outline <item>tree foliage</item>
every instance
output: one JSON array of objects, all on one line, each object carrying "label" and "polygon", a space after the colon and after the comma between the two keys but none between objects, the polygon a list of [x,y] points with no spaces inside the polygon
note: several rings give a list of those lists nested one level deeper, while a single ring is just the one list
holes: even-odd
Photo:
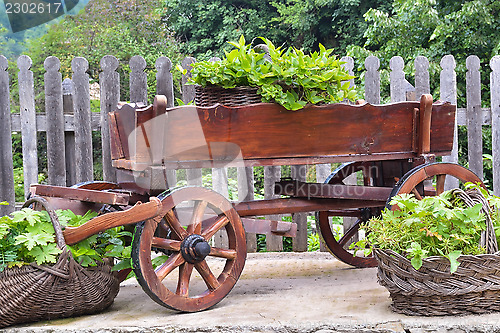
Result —
[{"label": "tree foliage", "polygon": [[[357,63],[361,66],[368,55],[375,55],[381,60],[381,69],[389,67],[389,60],[394,56],[400,56],[405,60],[406,66],[405,70],[411,77],[414,72],[413,61],[418,56],[426,56],[430,62],[431,83],[436,88],[439,81],[440,61],[445,54],[452,54],[455,58],[457,65],[459,96],[465,96],[464,80],[466,69],[466,58],[470,55],[476,55],[480,58],[483,70],[489,74],[489,62],[492,56],[499,53],[500,47],[500,25],[497,18],[500,13],[500,2],[488,0],[394,0],[392,11],[385,11],[372,8],[368,10],[364,16],[368,23],[368,27],[364,34],[366,41],[363,46],[351,45],[348,49],[348,53],[358,59]],[[483,75],[486,81],[490,75]],[[464,99],[458,99],[463,103]]]},{"label": "tree foliage", "polygon": [[292,46],[303,48],[307,52],[319,50],[319,42],[327,48],[334,48],[337,54],[343,55],[346,46],[353,43],[362,45],[363,41],[362,35],[367,26],[361,16],[370,8],[387,8],[386,1],[378,0],[363,1],[359,0],[274,0],[270,1],[244,0],[235,1],[223,0],[208,1],[202,0],[183,1],[179,0],[166,0],[163,15],[168,25],[182,44],[182,51],[202,60],[215,56],[221,56],[228,47],[225,42],[231,40],[236,40],[241,35],[245,35],[250,40],[257,37],[265,37],[273,41],[277,45]]},{"label": "tree foliage", "polygon": [[149,87],[150,93],[154,95],[155,62],[161,56],[168,56],[174,63],[181,58],[176,44],[170,35],[158,12],[163,3],[159,0],[138,1],[130,0],[117,0],[113,1],[95,0],[88,3],[84,10],[75,16],[67,16],[59,23],[52,25],[47,33],[40,38],[29,42],[27,54],[33,59],[33,70],[37,78],[41,80],[44,72],[43,63],[48,56],[55,56],[60,59],[63,78],[72,76],[71,62],[74,57],[85,57],[89,63],[89,74],[92,81],[98,81],[100,70],[100,61],[104,55],[114,55],[120,62],[119,72],[121,76],[121,100],[127,100],[129,95],[128,87],[129,61],[132,56],[140,55],[145,58],[147,65],[146,69],[151,80]]}]

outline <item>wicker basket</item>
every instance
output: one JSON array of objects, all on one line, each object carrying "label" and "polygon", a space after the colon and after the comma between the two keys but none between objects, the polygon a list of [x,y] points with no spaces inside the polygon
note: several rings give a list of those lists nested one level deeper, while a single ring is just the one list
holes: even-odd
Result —
[{"label": "wicker basket", "polygon": [[43,320],[47,320],[94,313],[104,310],[112,304],[119,290],[119,282],[115,272],[111,272],[112,265],[109,261],[90,268],[84,268],[75,261],[70,252],[66,247],[59,222],[54,212],[49,209],[47,203],[43,198],[35,197],[27,202],[25,206],[35,203],[40,204],[47,210],[54,226],[57,244],[63,251],[59,256],[57,262],[52,266],[31,264],[18,268],[9,268],[0,273],[0,288],[2,292],[0,298],[0,328],[16,324]]},{"label": "wicker basket", "polygon": [[460,190],[454,190],[454,194],[462,198],[470,207],[479,202],[483,204],[483,211],[487,217],[487,228],[481,240],[482,245],[486,247],[489,254],[475,255],[463,255],[458,258],[460,264],[456,272],[450,274],[450,264],[447,258],[439,256],[429,257],[423,260],[422,268],[415,270],[408,259],[393,251],[389,250],[375,249],[374,255],[378,262],[378,282],[389,290],[392,301],[391,307],[394,311],[408,315],[430,316],[480,314],[500,310],[500,257],[492,224],[489,214],[489,208],[486,201],[479,191],[470,192],[466,193]]},{"label": "wicker basket", "polygon": [[244,86],[227,89],[215,86],[205,87],[196,85],[195,88],[195,102],[196,106],[207,107],[217,104],[228,106],[239,106],[249,104],[261,103],[262,97],[257,94],[257,88]]}]

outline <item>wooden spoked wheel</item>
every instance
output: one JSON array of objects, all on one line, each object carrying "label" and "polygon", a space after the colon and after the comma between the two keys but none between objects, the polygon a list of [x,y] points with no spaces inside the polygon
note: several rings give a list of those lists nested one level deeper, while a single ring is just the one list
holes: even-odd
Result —
[{"label": "wooden spoked wheel", "polygon": [[[246,244],[244,228],[238,214],[230,202],[221,195],[208,189],[197,187],[183,187],[158,196],[162,203],[162,210],[158,217],[137,223],[132,248],[132,256],[134,271],[141,286],[152,299],[163,306],[180,311],[191,312],[204,310],[216,304],[230,292],[242,272],[246,257]],[[224,245],[214,246],[213,238],[220,236],[227,237]],[[155,263],[159,258],[162,262],[155,268]]]},{"label": "wooden spoked wheel", "polygon": [[393,189],[385,207],[392,209],[398,209],[390,204],[392,198],[396,195],[406,193],[413,194],[418,200],[426,196],[438,195],[444,192],[446,179],[457,179],[463,184],[467,182],[478,183],[485,187],[481,179],[474,173],[470,170],[457,164],[451,163],[443,163],[439,162],[437,163],[425,164],[418,166],[406,173],[404,177],[400,179]]},{"label": "wooden spoked wheel", "polygon": [[[337,231],[332,229],[332,226],[329,220],[329,216],[336,216],[336,213],[331,211],[320,211],[317,215],[317,221],[319,222],[320,234],[329,251],[338,259],[345,263],[359,268],[368,267],[374,267],[378,264],[373,256],[362,257],[364,256],[353,255],[353,251],[348,249],[350,244],[357,236],[360,224],[366,221],[370,218],[371,214],[370,209],[365,209],[357,211],[357,221],[346,231],[340,239],[336,240]],[[365,185],[369,185],[370,176],[367,165],[361,162],[351,162],[342,165],[332,172],[332,174],[326,179],[325,184],[342,184],[345,179],[351,175],[358,172],[362,172]]]}]

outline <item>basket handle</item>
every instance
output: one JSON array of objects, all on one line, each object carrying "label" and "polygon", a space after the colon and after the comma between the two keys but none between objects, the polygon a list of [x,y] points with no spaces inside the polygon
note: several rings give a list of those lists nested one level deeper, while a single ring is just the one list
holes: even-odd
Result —
[{"label": "basket handle", "polygon": [[33,204],[33,203],[37,203],[41,205],[47,212],[54,228],[56,241],[57,246],[62,250],[66,249],[66,243],[63,234],[61,226],[55,211],[51,209],[50,205],[46,199],[42,197],[38,196],[34,196],[26,201],[21,208],[26,208]]},{"label": "basket handle", "polygon": [[466,191],[457,188],[452,190],[453,196],[460,198],[468,207],[472,207],[479,203],[482,205],[481,211],[485,216],[486,229],[482,232],[481,237],[480,245],[486,248],[487,253],[492,254],[498,252],[498,246],[491,216],[491,210],[488,201],[480,191],[476,189],[470,189]]}]

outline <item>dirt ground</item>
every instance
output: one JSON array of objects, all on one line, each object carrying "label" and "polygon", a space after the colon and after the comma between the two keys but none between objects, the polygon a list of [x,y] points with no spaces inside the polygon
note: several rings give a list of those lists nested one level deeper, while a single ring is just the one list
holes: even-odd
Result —
[{"label": "dirt ground", "polygon": [[206,311],[195,313],[179,313],[160,306],[149,298],[135,280],[124,282],[114,304],[102,314],[37,323],[6,329],[5,332],[305,332],[309,333],[356,332],[500,332],[500,313],[477,316],[428,318],[424,317],[410,317],[394,313],[389,309],[390,302],[389,293],[376,282],[376,268],[354,269],[336,260],[328,253],[311,253],[271,253],[249,254],[241,277],[232,291],[216,306]]}]

